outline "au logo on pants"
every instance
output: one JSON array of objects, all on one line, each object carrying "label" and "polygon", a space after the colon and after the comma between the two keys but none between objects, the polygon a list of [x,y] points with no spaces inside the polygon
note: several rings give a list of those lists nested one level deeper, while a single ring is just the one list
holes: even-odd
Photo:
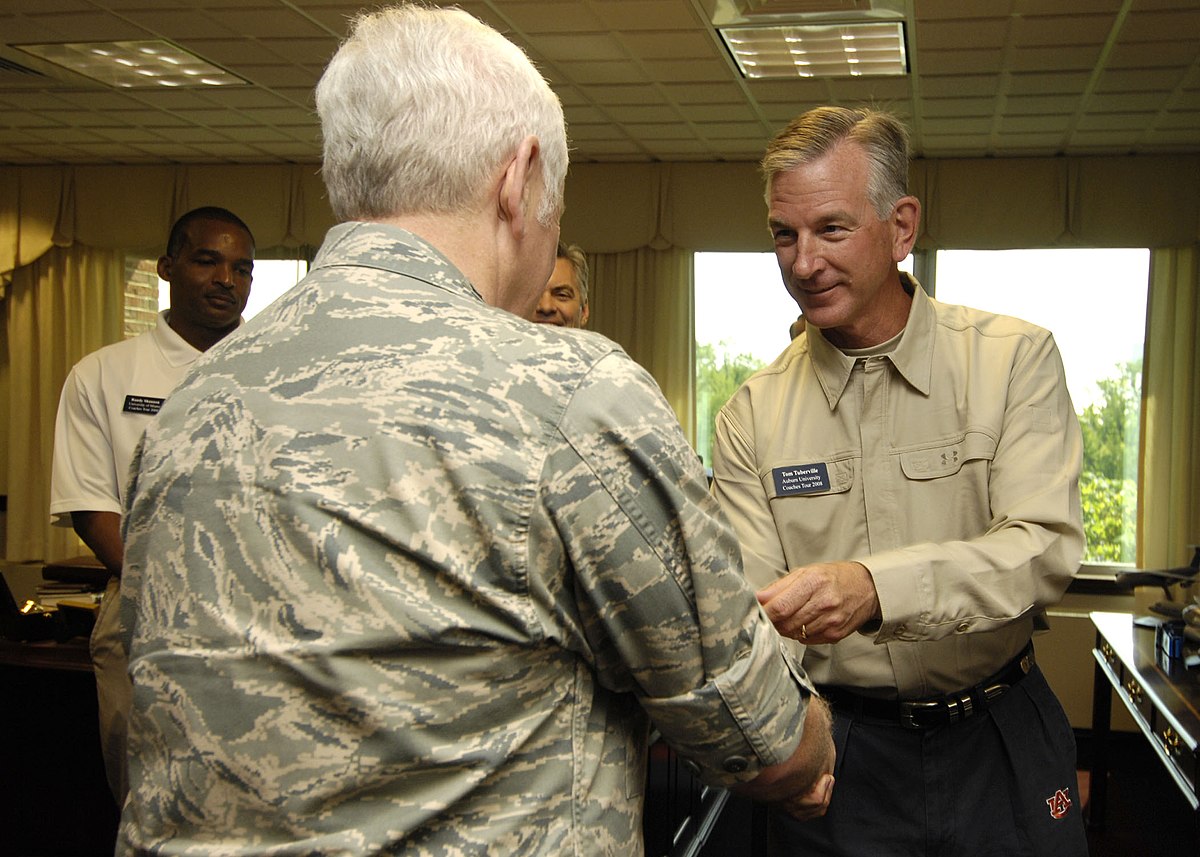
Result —
[{"label": "au logo on pants", "polygon": [[1072,804],[1068,793],[1070,789],[1058,789],[1053,796],[1049,798],[1045,801],[1048,806],[1051,817],[1055,819],[1060,819],[1065,817]]}]

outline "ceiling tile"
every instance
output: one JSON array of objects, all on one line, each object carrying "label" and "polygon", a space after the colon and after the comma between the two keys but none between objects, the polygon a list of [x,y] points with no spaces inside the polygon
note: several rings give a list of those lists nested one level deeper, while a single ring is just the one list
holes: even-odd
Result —
[{"label": "ceiling tile", "polygon": [[1010,55],[1009,68],[1015,72],[1070,71],[1087,71],[1093,68],[1100,57],[1101,45],[1090,46],[1067,46],[1028,48],[1020,47],[1015,48]]},{"label": "ceiling tile", "polygon": [[503,2],[492,0],[487,5],[496,17],[527,34],[552,33],[604,32],[607,28],[588,3],[537,2]]},{"label": "ceiling tile", "polygon": [[1146,129],[1154,124],[1155,113],[1117,113],[1091,114],[1080,119],[1077,126],[1079,131],[1092,131],[1111,130],[1115,131],[1132,130],[1142,130]]},{"label": "ceiling tile", "polygon": [[267,34],[272,38],[304,38],[329,37],[329,33],[306,16],[293,11],[285,3],[269,8],[233,8],[222,10],[219,14],[212,16],[232,32],[243,35],[251,33]]},{"label": "ceiling tile", "polygon": [[605,25],[615,30],[624,31],[643,29],[655,30],[688,29],[695,27],[698,20],[689,9],[689,3],[665,3],[660,0],[594,0],[590,4]]},{"label": "ceiling tile", "polygon": [[1191,8],[1174,11],[1137,11],[1128,16],[1121,31],[1122,41],[1140,42],[1175,41],[1185,34],[1190,34],[1194,42],[1195,34],[1200,33],[1200,9]]},{"label": "ceiling tile", "polygon": [[728,62],[715,60],[648,60],[643,64],[651,80],[664,83],[689,82],[712,82],[721,81],[728,78],[730,71]]},{"label": "ceiling tile", "polygon": [[552,61],[566,60],[571,61],[628,61],[628,55],[618,40],[609,34],[556,34],[537,38],[534,43],[534,48],[537,54]]},{"label": "ceiling tile", "polygon": [[[743,100],[744,91],[741,84],[733,82],[694,82],[686,84],[678,84],[664,83],[660,87],[670,100],[678,104],[700,104],[723,103]],[[747,86],[756,93],[769,91],[775,87],[773,83],[760,83]],[[760,85],[764,90],[757,90]]]},{"label": "ceiling tile", "polygon": [[997,131],[1002,134],[1045,134],[1056,133],[1060,134],[1068,130],[1070,122],[1069,115],[1042,115],[1040,116],[1006,116],[1001,119]]},{"label": "ceiling tile", "polygon": [[1004,46],[1009,32],[1009,19],[1003,16],[984,19],[950,19],[943,21],[928,21],[919,28],[915,41],[911,35],[908,39],[910,50],[915,44],[917,51],[936,50],[953,50],[960,49],[965,45],[982,48],[1000,49]]},{"label": "ceiling tile", "polygon": [[1026,47],[1102,46],[1110,35],[1116,19],[1115,14],[1092,15],[1079,13],[1068,15],[1043,15],[1032,17],[1015,16],[1012,20],[1012,39],[1015,46]]},{"label": "ceiling tile", "polygon": [[1139,91],[1143,92],[1170,91],[1182,82],[1183,72],[1178,69],[1123,70],[1109,70],[1101,75],[1096,87],[1098,92],[1118,92]]},{"label": "ceiling tile", "polygon": [[756,122],[710,122],[703,125],[701,129],[701,136],[705,139],[711,141],[724,141],[740,139],[751,139],[760,141],[760,145],[769,135],[769,129],[764,128],[762,123]]},{"label": "ceiling tile", "polygon": [[657,103],[662,101],[664,88],[639,84],[637,85],[618,85],[614,86],[602,85],[588,86],[587,97],[575,90],[581,99],[589,97],[593,102],[604,104],[634,104]]},{"label": "ceiling tile", "polygon": [[979,96],[994,95],[1002,90],[1000,77],[996,75],[964,74],[960,75],[932,75],[922,74],[920,86],[923,97],[930,98]]},{"label": "ceiling tile", "polygon": [[1011,75],[1008,79],[1007,91],[1012,94],[1033,95],[1064,94],[1076,94],[1085,91],[1091,76],[1086,72],[1057,72],[1044,73],[1026,72]]},{"label": "ceiling tile", "polygon": [[693,122],[748,121],[757,119],[755,112],[750,106],[739,103],[731,104],[697,105],[684,105],[679,108],[679,113],[685,120]]},{"label": "ceiling tile", "polygon": [[682,120],[680,116],[676,114],[673,108],[658,106],[641,106],[626,105],[622,106],[610,106],[605,109],[612,120],[623,123],[654,122]]},{"label": "ceiling tile", "polygon": [[628,62],[561,62],[558,67],[572,83],[577,85],[635,83],[650,83],[645,74],[633,64]]},{"label": "ceiling tile", "polygon": [[992,116],[996,111],[998,101],[994,98],[947,98],[943,99],[927,99],[922,106],[922,115],[928,117],[969,117]]},{"label": "ceiling tile", "polygon": [[1004,66],[1004,54],[1001,49],[984,49],[976,50],[965,49],[951,50],[933,50],[922,53],[919,67],[921,75],[953,75],[968,74],[972,75],[998,73]]},{"label": "ceiling tile", "polygon": [[721,59],[723,62],[727,55],[724,47],[706,32],[637,32],[620,34],[619,39],[636,57],[659,59]]}]

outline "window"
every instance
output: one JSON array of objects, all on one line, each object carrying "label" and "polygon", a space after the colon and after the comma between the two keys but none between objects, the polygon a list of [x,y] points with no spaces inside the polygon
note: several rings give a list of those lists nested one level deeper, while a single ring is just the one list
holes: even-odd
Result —
[{"label": "window", "polygon": [[[1088,542],[1085,564],[1133,564],[1136,554],[1136,505],[1142,351],[1147,300],[1149,253],[1146,249],[1073,249],[1067,250],[938,251],[932,285],[939,300],[1016,316],[1051,330],[1062,353],[1068,385],[1084,436],[1084,463],[1081,481],[1084,521]],[[749,375],[775,358],[788,344],[788,327],[798,314],[771,253],[697,253],[695,263],[697,448],[707,467],[711,467],[711,436],[716,413]],[[901,268],[912,271],[911,257]]]},{"label": "window", "polygon": [[775,358],[789,343],[789,326],[798,316],[798,306],[785,289],[774,253],[696,253],[694,268],[696,363],[696,404],[697,448],[707,468],[711,468],[712,432],[716,414],[743,381]]},{"label": "window", "polygon": [[935,292],[939,300],[967,305],[1022,318],[1051,330],[1061,351],[1072,402],[1079,417],[1084,441],[1084,459],[1081,483],[1083,515],[1088,544],[1084,559],[1087,564],[1131,564],[1135,562],[1141,374],[1149,273],[1148,249],[1049,249],[994,251],[937,251]]}]

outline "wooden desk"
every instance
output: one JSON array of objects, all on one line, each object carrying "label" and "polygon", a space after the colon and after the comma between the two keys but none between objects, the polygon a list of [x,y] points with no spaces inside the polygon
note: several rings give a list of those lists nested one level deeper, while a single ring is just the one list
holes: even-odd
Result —
[{"label": "wooden desk", "polygon": [[1154,629],[1134,625],[1132,613],[1092,612],[1090,617],[1097,631],[1093,655],[1095,662],[1092,733],[1094,746],[1091,773],[1088,824],[1095,830],[1103,827],[1106,807],[1108,766],[1107,741],[1111,726],[1111,698],[1114,689],[1192,810],[1196,837],[1200,839],[1200,668],[1186,669],[1180,661],[1158,658]]},{"label": "wooden desk", "polygon": [[64,642],[51,641],[21,642],[0,639],[0,665],[56,670],[65,670],[91,673],[93,668],[89,650],[89,642],[87,637],[76,637]]}]

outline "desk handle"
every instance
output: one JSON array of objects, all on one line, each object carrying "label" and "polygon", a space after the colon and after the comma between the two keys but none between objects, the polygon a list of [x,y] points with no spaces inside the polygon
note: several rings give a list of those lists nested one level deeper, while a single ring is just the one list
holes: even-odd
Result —
[{"label": "desk handle", "polygon": [[1165,726],[1159,737],[1164,747],[1168,754],[1174,757],[1178,757],[1182,755],[1182,740],[1178,733],[1170,726]]},{"label": "desk handle", "polygon": [[1125,682],[1124,688],[1135,705],[1140,705],[1143,701],[1143,691],[1140,685],[1134,679],[1130,679]]}]

